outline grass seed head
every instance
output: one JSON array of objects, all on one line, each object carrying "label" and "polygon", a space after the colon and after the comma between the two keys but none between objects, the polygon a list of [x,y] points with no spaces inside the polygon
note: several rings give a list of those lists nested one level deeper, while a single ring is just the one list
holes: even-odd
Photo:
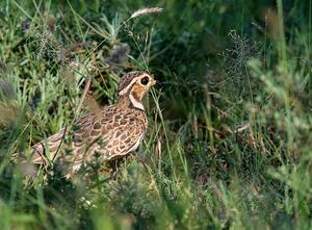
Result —
[{"label": "grass seed head", "polygon": [[130,16],[130,19],[134,18],[148,14],[153,14],[162,12],[163,8],[157,7],[153,7],[151,8],[143,8],[136,11]]}]

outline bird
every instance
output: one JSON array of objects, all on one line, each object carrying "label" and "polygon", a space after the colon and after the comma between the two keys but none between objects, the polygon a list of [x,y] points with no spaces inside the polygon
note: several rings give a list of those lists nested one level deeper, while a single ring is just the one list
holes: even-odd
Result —
[{"label": "bird", "polygon": [[64,128],[55,134],[32,146],[32,153],[30,159],[31,163],[35,165],[47,166],[57,160],[66,164],[65,178],[71,178],[77,174],[81,167],[86,165],[95,161],[102,163],[111,161],[128,155],[136,150],[142,141],[146,132],[148,126],[148,122],[144,107],[142,102],[144,97],[156,83],[153,76],[147,72],[143,71],[133,71],[125,74],[121,79],[118,85],[117,92],[117,101],[115,104],[104,106],[98,111],[94,112],[90,112],[78,119],[74,124],[71,130]]}]

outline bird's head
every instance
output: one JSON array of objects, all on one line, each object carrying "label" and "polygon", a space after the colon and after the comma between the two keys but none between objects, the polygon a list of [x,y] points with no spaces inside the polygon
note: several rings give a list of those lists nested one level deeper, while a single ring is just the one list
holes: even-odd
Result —
[{"label": "bird's head", "polygon": [[146,72],[140,71],[134,71],[126,74],[122,77],[119,83],[118,90],[118,94],[119,98],[124,98],[126,97],[131,103],[134,107],[139,109],[144,110],[143,106],[142,101],[144,97],[151,87],[156,84],[156,82],[151,75]]}]

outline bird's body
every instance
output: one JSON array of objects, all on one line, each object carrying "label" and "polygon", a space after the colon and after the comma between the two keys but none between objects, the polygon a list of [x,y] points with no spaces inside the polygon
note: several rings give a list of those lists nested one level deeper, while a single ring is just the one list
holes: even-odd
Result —
[{"label": "bird's body", "polygon": [[59,160],[65,162],[69,166],[66,173],[68,177],[76,173],[82,165],[85,165],[94,161],[103,162],[124,156],[136,150],[143,138],[148,124],[146,115],[142,103],[142,99],[149,89],[155,82],[151,76],[144,72],[132,72],[122,77],[118,90],[118,101],[115,105],[106,106],[96,113],[89,113],[77,121],[74,125],[71,132],[65,128],[39,143],[33,146],[33,154],[31,158],[32,163],[36,164],[45,165],[52,161]]}]

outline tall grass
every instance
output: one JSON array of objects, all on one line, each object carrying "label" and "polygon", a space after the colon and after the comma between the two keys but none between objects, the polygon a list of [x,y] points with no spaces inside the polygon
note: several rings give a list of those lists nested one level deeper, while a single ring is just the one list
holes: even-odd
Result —
[{"label": "tall grass", "polygon": [[[140,1],[0,1],[0,226],[4,229],[175,229],[311,229],[311,206],[312,118],[311,35],[312,1],[304,1],[200,1],[155,1],[149,6]],[[19,151],[29,155],[31,145],[72,123],[76,117],[88,110],[96,110],[98,105],[114,103],[116,85],[122,73],[134,69],[147,69],[155,75],[159,83],[145,102],[149,119],[149,129],[143,144],[134,156],[119,163],[117,172],[112,176],[107,173],[93,173],[88,179],[83,176],[75,181],[66,181],[56,170],[47,174],[42,170],[31,181],[27,176],[34,168],[22,168],[11,157]],[[86,94],[90,90],[93,96]]]}]

